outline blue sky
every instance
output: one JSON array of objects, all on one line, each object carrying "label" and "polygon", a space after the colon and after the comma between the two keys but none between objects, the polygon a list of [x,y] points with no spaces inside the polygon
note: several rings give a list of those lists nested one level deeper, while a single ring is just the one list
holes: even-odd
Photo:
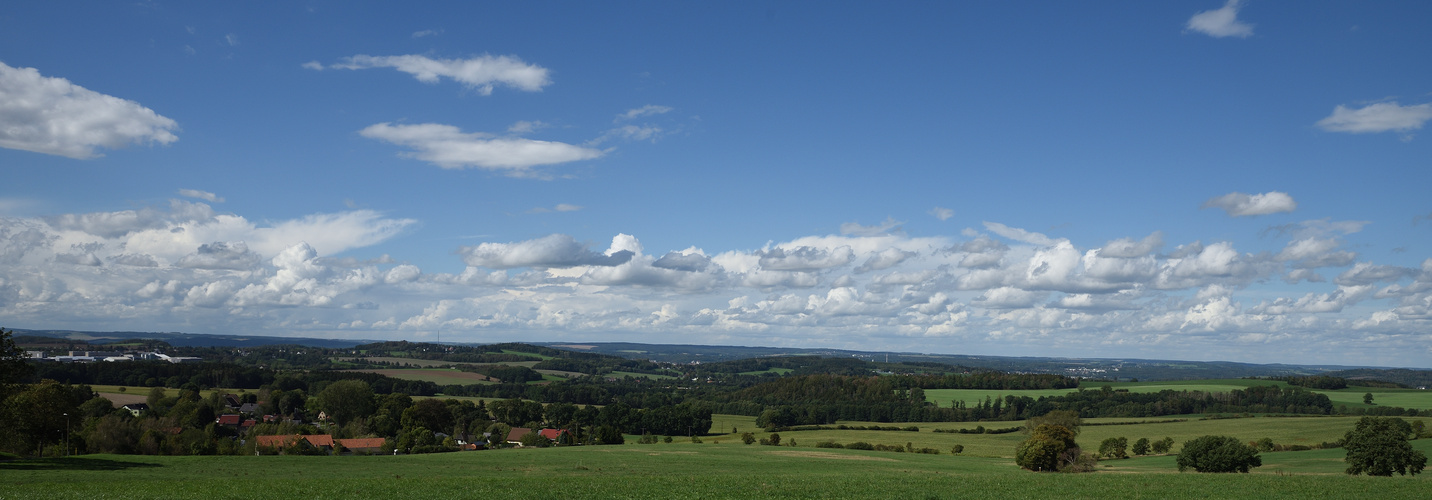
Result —
[{"label": "blue sky", "polygon": [[826,347],[968,354],[1151,358],[1432,367],[1432,151],[1423,126],[1432,119],[1431,6],[1419,2],[1200,2],[862,3],[432,3],[280,2],[217,6],[161,2],[41,2],[0,7],[0,323],[7,327],[154,331],[453,341],[609,341]]}]

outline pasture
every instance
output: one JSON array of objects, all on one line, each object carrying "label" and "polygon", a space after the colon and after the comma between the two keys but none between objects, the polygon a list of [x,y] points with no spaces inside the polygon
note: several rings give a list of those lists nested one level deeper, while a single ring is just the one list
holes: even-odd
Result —
[{"label": "pasture", "polygon": [[[1185,391],[1224,392],[1245,389],[1249,387],[1274,385],[1289,388],[1287,382],[1250,379],[1210,379],[1206,380],[1130,382],[1083,382],[1078,389],[1016,390],[951,389],[925,389],[925,401],[947,408],[955,401],[965,401],[967,405],[975,405],[988,397],[992,399],[1002,398],[1007,395],[1026,396],[1036,399],[1043,397],[1061,396],[1077,390],[1098,390],[1104,386],[1136,393],[1151,393],[1166,390]],[[1385,406],[1420,409],[1432,409],[1432,390],[1384,388],[1349,387],[1345,389],[1333,390],[1311,389],[1315,393],[1326,394],[1335,406],[1345,405],[1350,408],[1370,408],[1376,406]],[[1363,396],[1368,393],[1374,394],[1374,405],[1363,405]]]},{"label": "pasture", "polygon": [[[1276,444],[1311,446],[1340,439],[1352,428],[1359,417],[1271,417],[1227,418],[1200,420],[1197,415],[1143,419],[1108,418],[1086,419],[1076,441],[1087,450],[1097,450],[1099,443],[1110,437],[1126,437],[1131,445],[1142,436],[1154,440],[1170,437],[1176,441],[1172,451],[1176,453],[1185,441],[1211,434],[1232,436],[1246,442],[1270,437]],[[851,426],[918,426],[921,431],[823,430],[779,432],[783,442],[795,439],[800,447],[813,446],[822,441],[833,441],[843,444],[859,441],[890,445],[910,443],[916,448],[933,448],[947,454],[955,444],[964,446],[963,456],[971,456],[1012,459],[1016,445],[1026,437],[1022,433],[984,434],[936,433],[935,429],[974,429],[980,425],[989,430],[1023,426],[1023,421],[1006,422],[963,422],[955,423],[935,422],[907,423],[839,422]],[[726,415],[713,415],[713,432],[728,431],[734,425],[744,432],[753,432],[758,439],[768,437],[768,433],[755,426],[754,418]],[[704,439],[739,440],[739,435]],[[1187,419],[1179,422],[1160,422],[1160,420]],[[722,422],[728,423],[723,427],[717,426]]]},{"label": "pasture", "polygon": [[1341,475],[1340,450],[1264,453],[1265,466],[1250,474],[1179,474],[1170,457],[1145,457],[1100,463],[1099,472],[1072,475],[1022,472],[1009,459],[828,449],[776,447],[730,443],[708,443],[685,443],[498,450],[427,455],[323,457],[273,456],[174,457],[101,455],[0,463],[0,496],[8,498],[124,498],[182,497],[205,498],[433,498],[825,498],[848,497],[905,498],[1042,498],[1057,497],[1119,499],[1168,498],[1366,498],[1425,498],[1432,481],[1423,476],[1382,478],[1352,477]]},{"label": "pasture", "polygon": [[442,385],[496,384],[487,375],[447,368],[423,368],[413,369],[386,369],[348,370],[356,372],[374,373],[402,380],[427,381]]}]

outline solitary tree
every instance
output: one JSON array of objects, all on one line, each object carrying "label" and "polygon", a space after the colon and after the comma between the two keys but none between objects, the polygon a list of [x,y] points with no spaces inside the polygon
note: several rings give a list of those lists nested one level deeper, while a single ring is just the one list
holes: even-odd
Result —
[{"label": "solitary tree", "polygon": [[1150,440],[1147,438],[1139,438],[1132,447],[1132,452],[1136,455],[1147,455],[1150,451]]},{"label": "solitary tree", "polygon": [[[352,419],[370,416],[375,408],[373,391],[366,382],[359,380],[340,380],[329,385],[317,394],[316,398],[318,406],[330,416],[339,425],[347,424]],[[446,427],[432,427],[439,429],[446,429]]]},{"label": "solitary tree", "polygon": [[1060,469],[1061,464],[1070,461],[1071,453],[1074,458],[1079,454],[1074,432],[1063,426],[1047,424],[1042,424],[1032,430],[1029,437],[1018,445],[1016,452],[1016,464],[1023,468],[1033,471],[1056,471]]},{"label": "solitary tree", "polygon": [[1357,422],[1355,429],[1346,434],[1344,447],[1347,451],[1345,462],[1349,463],[1346,473],[1352,475],[1365,474],[1373,476],[1391,476],[1393,472],[1403,475],[1410,473],[1416,475],[1424,469],[1427,459],[1424,453],[1413,449],[1408,442],[1408,437],[1412,432],[1412,426],[1400,418],[1364,417]]},{"label": "solitary tree", "polygon": [[1373,403],[1373,394],[1369,392],[1364,394],[1363,399],[1363,403],[1367,405],[1371,405],[1375,403]]},{"label": "solitary tree", "polygon": [[1235,472],[1248,473],[1251,468],[1262,466],[1262,463],[1257,450],[1233,437],[1209,435],[1197,438],[1184,443],[1176,461],[1181,472],[1191,467],[1198,472]]}]

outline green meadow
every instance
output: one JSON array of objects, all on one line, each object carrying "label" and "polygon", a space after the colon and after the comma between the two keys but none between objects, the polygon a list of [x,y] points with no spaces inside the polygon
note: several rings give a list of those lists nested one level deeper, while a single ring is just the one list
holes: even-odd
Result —
[{"label": "green meadow", "polygon": [[675,377],[670,375],[654,374],[620,371],[613,371],[605,376],[612,377],[623,377],[644,378],[660,380],[663,379],[674,379]]},{"label": "green meadow", "polygon": [[[1018,469],[1008,458],[938,455],[751,445],[708,442],[701,444],[686,443],[497,450],[426,455],[313,457],[279,456],[170,457],[102,455],[0,463],[0,498],[144,498],[167,497],[206,498],[717,498],[1099,498],[1103,499],[1186,498],[1425,498],[1432,484],[1425,476],[1380,478],[1352,477],[1341,474],[1341,450],[1264,453],[1265,466],[1250,474],[1212,474],[1178,473],[1169,455],[1102,462],[1097,472],[1085,474],[1032,473]],[[1415,442],[1426,453],[1432,439]]]},{"label": "green meadow", "polygon": [[[1345,405],[1351,408],[1371,408],[1377,406],[1385,406],[1420,409],[1432,409],[1432,391],[1412,389],[1350,387],[1345,389],[1333,390],[1312,389],[1313,392],[1327,395],[1334,405]],[[1250,379],[1210,379],[1208,380],[1138,382],[1084,382],[1077,390],[1098,390],[1104,386],[1137,393],[1151,393],[1165,390],[1186,391],[1221,392],[1245,389],[1249,387],[1275,385],[1289,388],[1287,382]],[[925,400],[941,407],[950,407],[952,401],[965,401],[969,406],[984,401],[986,397],[993,399],[1010,395],[1034,398],[1060,396],[1073,391],[1068,389],[1028,390],[928,389],[925,393]],[[1369,392],[1374,396],[1373,405],[1364,405],[1363,396]]]},{"label": "green meadow", "polygon": [[[1143,419],[1107,418],[1087,419],[1076,441],[1087,450],[1096,450],[1103,440],[1112,437],[1126,437],[1131,445],[1140,438],[1155,440],[1170,437],[1176,441],[1172,451],[1176,453],[1184,441],[1210,434],[1233,436],[1243,441],[1256,441],[1266,437],[1281,445],[1298,445],[1311,446],[1340,439],[1352,428],[1359,417],[1274,417],[1222,418],[1202,420],[1197,415]],[[933,448],[947,454],[955,444],[965,447],[961,455],[1012,459],[1015,447],[1025,436],[1018,432],[999,434],[984,434],[936,433],[934,429],[997,429],[1022,426],[1022,421],[1008,422],[909,423],[840,422],[852,426],[919,426],[920,432],[897,431],[843,430],[839,429],[779,432],[783,441],[796,440],[799,446],[815,446],[817,442],[832,441],[843,444],[860,441],[876,444],[897,445],[913,444],[915,448]],[[725,415],[713,415],[713,432],[720,430],[729,431],[734,424],[742,432],[753,432],[758,439],[768,437],[768,433],[755,427],[754,418]],[[737,440],[737,436],[706,437],[702,439]],[[1160,422],[1174,419],[1183,421]]]}]

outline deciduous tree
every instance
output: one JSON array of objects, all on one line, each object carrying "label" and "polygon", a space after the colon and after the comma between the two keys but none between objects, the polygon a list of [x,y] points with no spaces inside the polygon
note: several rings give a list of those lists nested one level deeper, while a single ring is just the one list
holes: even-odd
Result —
[{"label": "deciduous tree", "polygon": [[1033,429],[1030,433],[1030,437],[1019,444],[1016,450],[1016,462],[1020,467],[1033,471],[1058,471],[1061,464],[1062,459],[1066,457],[1077,457],[1078,453],[1074,432],[1064,426],[1048,424],[1041,424]]},{"label": "deciduous tree", "polygon": [[[335,422],[341,426],[356,418],[367,417],[373,414],[375,408],[374,393],[367,383],[359,380],[341,380],[328,385],[314,397],[318,405]],[[442,430],[447,427],[434,427]]]},{"label": "deciduous tree", "polygon": [[1355,429],[1346,434],[1344,447],[1347,451],[1345,462],[1349,464],[1346,473],[1352,475],[1365,474],[1373,476],[1390,476],[1395,472],[1400,475],[1412,474],[1416,475],[1424,469],[1427,459],[1424,453],[1412,448],[1408,441],[1408,437],[1413,431],[1412,426],[1400,418],[1364,417],[1357,422]]},{"label": "deciduous tree", "polygon": [[1136,455],[1147,455],[1150,451],[1150,440],[1147,438],[1139,438],[1132,447],[1132,452]]}]

